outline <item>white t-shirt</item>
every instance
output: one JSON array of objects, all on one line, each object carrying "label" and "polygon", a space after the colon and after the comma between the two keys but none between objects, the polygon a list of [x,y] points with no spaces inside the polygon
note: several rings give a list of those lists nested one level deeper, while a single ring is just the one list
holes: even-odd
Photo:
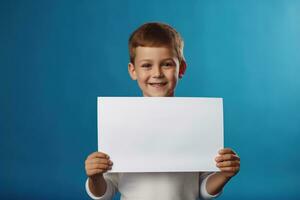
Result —
[{"label": "white t-shirt", "polygon": [[[94,196],[90,191],[88,184],[88,178],[86,184],[86,190],[88,194],[92,199],[99,200],[112,200],[115,193],[119,191],[121,195],[121,200],[195,200],[199,198],[202,199],[211,199],[215,198],[223,192],[221,192],[215,195],[211,195],[207,193],[206,186],[206,182],[211,173],[206,172],[201,173],[197,172],[158,172],[153,173],[104,173],[104,177],[107,184],[106,192],[103,196],[99,197]],[[199,178],[199,173],[201,175]]]}]

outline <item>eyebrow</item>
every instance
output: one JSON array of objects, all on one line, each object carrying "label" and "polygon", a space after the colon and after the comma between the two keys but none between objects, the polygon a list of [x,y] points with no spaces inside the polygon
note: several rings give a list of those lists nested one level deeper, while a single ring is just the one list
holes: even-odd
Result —
[{"label": "eyebrow", "polygon": [[[144,61],[153,61],[150,59],[143,59],[138,62],[140,63]],[[172,57],[168,57],[170,58],[166,58],[161,61],[171,60],[174,61]]]}]

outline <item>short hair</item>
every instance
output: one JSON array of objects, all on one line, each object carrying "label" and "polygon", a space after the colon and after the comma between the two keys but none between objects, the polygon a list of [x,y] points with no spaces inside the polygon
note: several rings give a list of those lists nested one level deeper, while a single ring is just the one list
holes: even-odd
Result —
[{"label": "short hair", "polygon": [[182,38],[178,32],[173,28],[169,25],[164,23],[158,22],[150,22],[142,25],[132,33],[129,39],[128,45],[129,49],[130,62],[133,63],[136,55],[136,51],[135,51],[138,46],[145,47],[166,47],[170,48],[174,50],[176,55],[178,58],[180,63],[185,60],[183,53],[184,42]]}]

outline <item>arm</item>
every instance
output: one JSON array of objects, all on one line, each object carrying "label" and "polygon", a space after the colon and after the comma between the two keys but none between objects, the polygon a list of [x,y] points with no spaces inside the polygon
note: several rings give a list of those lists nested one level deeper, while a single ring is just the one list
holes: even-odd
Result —
[{"label": "arm", "polygon": [[106,190],[107,186],[106,182],[102,174],[101,175],[93,177],[88,178],[88,187],[91,193],[96,196],[103,196]]},{"label": "arm", "polygon": [[101,152],[95,152],[90,155],[87,158],[85,162],[85,167],[88,178],[86,182],[86,190],[89,196],[93,199],[111,199],[114,194],[115,190],[115,188],[112,183],[112,181],[106,178],[104,178],[103,173],[104,173],[112,168],[112,163],[109,159],[109,156]]},{"label": "arm", "polygon": [[106,187],[103,193],[98,193],[97,195],[97,191],[99,191],[97,187],[98,183],[96,183],[96,191],[94,190],[93,192],[91,191],[93,186],[88,184],[93,184],[93,180],[90,178],[87,179],[86,184],[86,191],[90,197],[91,198],[97,200],[109,200],[113,199],[114,196],[117,190],[118,190],[116,185],[118,176],[117,174],[104,174],[103,177],[103,185],[106,185]]},{"label": "arm", "polygon": [[206,186],[205,184],[206,190],[210,195],[215,195],[220,193],[225,185],[230,179],[226,178],[218,173],[219,172],[216,172],[207,177]]},{"label": "arm", "polygon": [[219,151],[219,156],[217,156],[215,160],[216,160],[217,164],[216,165],[221,171],[215,173],[208,177],[206,184],[206,189],[209,194],[213,195],[217,194],[222,191],[223,188],[228,181],[239,172],[240,168],[240,159],[238,155],[232,150],[229,148],[224,148]]}]

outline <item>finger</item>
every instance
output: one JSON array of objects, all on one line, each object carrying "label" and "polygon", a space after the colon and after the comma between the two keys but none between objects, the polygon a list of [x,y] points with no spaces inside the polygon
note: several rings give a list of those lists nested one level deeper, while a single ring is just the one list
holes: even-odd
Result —
[{"label": "finger", "polygon": [[222,167],[219,169],[223,172],[235,172],[239,171],[240,168],[238,167]]},{"label": "finger", "polygon": [[86,170],[101,169],[109,169],[107,168],[112,167],[106,164],[88,164],[90,165],[86,165]]},{"label": "finger", "polygon": [[108,159],[98,158],[94,158],[90,160],[86,160],[88,161],[85,163],[90,164],[105,164],[112,165],[112,161]]},{"label": "finger", "polygon": [[103,170],[99,169],[94,169],[92,170],[88,170],[86,174],[89,176],[91,176],[101,173],[103,173]]},{"label": "finger", "polygon": [[220,168],[221,167],[231,167],[240,166],[240,162],[238,161],[222,161],[224,162],[220,162],[215,165]]},{"label": "finger", "polygon": [[92,157],[105,158],[109,158],[109,155],[103,152],[95,152],[91,154]]},{"label": "finger", "polygon": [[108,162],[108,159],[104,158],[89,158],[85,160],[85,165],[95,164],[99,163],[97,164],[108,164],[109,160]]},{"label": "finger", "polygon": [[95,152],[91,154],[87,157],[90,158],[97,158],[95,157],[100,158],[109,158],[109,157],[106,153],[100,152]]},{"label": "finger", "polygon": [[100,173],[104,173],[108,170],[102,169],[91,169],[93,170],[88,170],[87,173],[88,176],[92,176]]},{"label": "finger", "polygon": [[215,159],[215,161],[220,162],[230,160],[239,160],[240,162],[240,160],[239,156],[238,156],[234,154],[223,154],[225,155],[217,156]]},{"label": "finger", "polygon": [[224,148],[222,149],[221,149],[217,152],[220,154],[231,154],[229,153],[233,154],[237,154],[230,148]]}]

